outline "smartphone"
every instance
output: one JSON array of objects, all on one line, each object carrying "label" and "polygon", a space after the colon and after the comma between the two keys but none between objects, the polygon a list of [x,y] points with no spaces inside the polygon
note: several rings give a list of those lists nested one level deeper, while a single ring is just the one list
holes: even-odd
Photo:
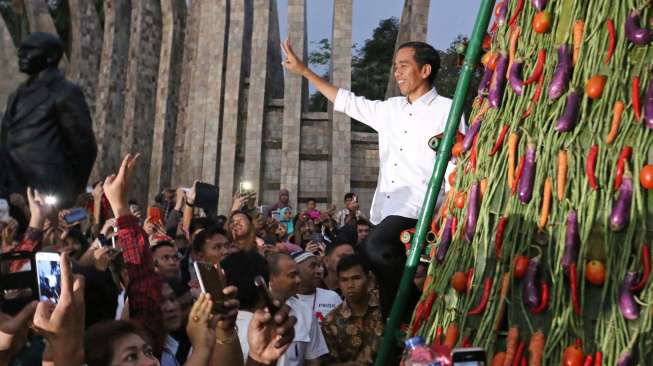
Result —
[{"label": "smartphone", "polygon": [[457,348],[452,351],[452,360],[453,366],[486,366],[486,354],[484,349],[476,347],[472,348]]},{"label": "smartphone", "polygon": [[210,263],[197,261],[193,264],[202,293],[207,293],[211,295],[211,298],[214,303],[213,313],[217,313],[224,312],[224,302],[226,298],[223,292],[225,286],[225,282],[219,266]]},{"label": "smartphone", "polygon": [[319,244],[323,242],[323,237],[321,233],[312,233],[310,237],[310,241],[312,241],[317,244]]},{"label": "smartphone", "polygon": [[264,301],[270,313],[274,315],[280,308],[275,305],[267,284],[265,280],[262,276],[259,275],[254,278],[254,283],[256,286],[260,296]]},{"label": "smartphone", "polygon": [[159,207],[154,206],[150,206],[147,210],[147,220],[150,221],[161,224],[163,223],[162,215],[163,217],[162,209]]},{"label": "smartphone", "polygon": [[76,208],[69,212],[66,216],[65,214],[64,219],[67,224],[71,225],[77,222],[84,220],[89,217],[88,216],[87,211],[83,208]]},{"label": "smartphone", "polygon": [[218,196],[218,187],[207,183],[197,182],[195,188],[196,193],[194,205],[207,211],[213,211],[217,208]]},{"label": "smartphone", "polygon": [[58,302],[61,291],[61,276],[60,257],[59,253],[43,252],[37,252],[35,257],[36,267],[36,275],[38,286],[38,290],[39,300],[44,301],[50,301],[54,303]]},{"label": "smartphone", "polygon": [[0,311],[12,315],[17,313],[33,300],[38,300],[38,287],[36,279],[35,258],[33,252],[11,252],[0,255]]}]

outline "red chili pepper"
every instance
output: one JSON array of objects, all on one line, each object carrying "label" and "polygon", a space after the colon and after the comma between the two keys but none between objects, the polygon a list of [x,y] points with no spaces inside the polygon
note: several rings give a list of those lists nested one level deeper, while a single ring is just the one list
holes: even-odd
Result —
[{"label": "red chili pepper", "polygon": [[592,366],[593,360],[592,355],[587,355],[584,363],[584,366]]},{"label": "red chili pepper", "polygon": [[493,281],[492,277],[488,277],[484,280],[484,284],[483,293],[481,299],[478,305],[472,309],[468,311],[468,315],[477,315],[483,312],[488,303],[492,287],[492,283]]},{"label": "red chili pepper", "polygon": [[511,192],[513,196],[516,193],[519,181],[523,172],[523,169],[525,156],[521,156],[516,170],[515,178],[513,182],[513,186],[511,188]]},{"label": "red chili pepper", "polygon": [[539,79],[542,74],[546,60],[546,49],[543,48],[538,51],[538,55],[535,67],[530,77],[523,82],[524,85],[529,85],[539,80]]},{"label": "red chili pepper", "polygon": [[535,308],[529,311],[534,314],[539,314],[547,310],[548,306],[549,296],[549,289],[548,284],[546,281],[542,281],[541,284],[541,301],[539,305]]},{"label": "red chili pepper", "polygon": [[572,303],[574,312],[577,316],[581,316],[581,308],[579,299],[578,295],[577,282],[577,273],[576,262],[571,262],[569,269],[569,278],[571,291]]},{"label": "red chili pepper", "polygon": [[495,237],[495,254],[497,258],[497,259],[501,257],[500,256],[503,240],[505,229],[507,222],[507,218],[502,216],[503,217],[500,217],[498,222]]},{"label": "red chili pepper", "polygon": [[473,281],[474,272],[474,269],[473,267],[468,269],[466,276],[466,286],[468,295],[471,290]]},{"label": "red chili pepper", "polygon": [[598,351],[595,353],[594,362],[594,366],[602,366],[602,352]]},{"label": "red chili pepper", "polygon": [[625,163],[630,157],[632,153],[632,147],[626,145],[622,150],[619,156],[617,163],[617,167],[615,179],[615,190],[619,189],[623,181],[623,176],[625,169]]},{"label": "red chili pepper", "polygon": [[524,0],[518,0],[518,2],[513,14],[509,21],[509,26],[513,26],[513,25],[517,20],[524,6]]},{"label": "red chili pepper", "polygon": [[607,19],[606,22],[606,26],[608,31],[609,37],[609,41],[608,48],[606,56],[604,60],[604,64],[608,64],[612,57],[614,52],[615,44],[615,27],[613,22],[612,19]]},{"label": "red chili pepper", "polygon": [[417,306],[415,312],[415,317],[411,326],[412,332],[414,333],[420,328],[423,323],[430,315],[432,307],[437,297],[437,292],[432,292],[425,300],[420,302]]},{"label": "red chili pepper", "polygon": [[435,340],[435,345],[439,346],[442,344],[442,340],[441,339],[443,331],[443,327],[442,326],[438,326],[436,331]]},{"label": "red chili pepper", "polygon": [[523,356],[524,351],[526,346],[524,341],[520,341],[517,350],[513,359],[512,366],[520,366],[520,362]]},{"label": "red chili pepper", "polygon": [[639,91],[639,77],[634,77],[632,83],[632,98],[633,108],[635,116],[635,121],[638,122],[641,120],[640,98]]},{"label": "red chili pepper", "polygon": [[598,190],[599,187],[596,181],[595,170],[596,163],[598,152],[598,145],[594,144],[591,148],[587,159],[586,166],[586,175],[590,185],[594,190]]},{"label": "red chili pepper", "polygon": [[532,102],[537,103],[541,100],[542,91],[544,83],[544,74],[541,74],[539,77],[537,86],[533,96],[531,99]]},{"label": "red chili pepper", "polygon": [[533,104],[531,103],[526,111],[522,114],[521,118],[522,120],[525,119],[531,115],[533,111]]},{"label": "red chili pepper", "polygon": [[642,289],[646,284],[650,276],[651,268],[650,248],[649,245],[643,244],[641,251],[643,272],[641,277],[638,283],[631,287],[631,291],[638,291]]},{"label": "red chili pepper", "polygon": [[469,335],[465,335],[462,340],[461,342],[461,346],[464,347],[471,347],[472,344],[471,343]]},{"label": "red chili pepper", "polygon": [[470,154],[470,159],[472,171],[474,172],[476,171],[477,155],[477,149],[478,133],[474,138],[472,146],[472,150]]},{"label": "red chili pepper", "polygon": [[501,148],[503,144],[504,140],[509,128],[509,125],[505,124],[502,128],[496,141],[490,153],[489,152],[489,156],[492,156],[496,154]]}]

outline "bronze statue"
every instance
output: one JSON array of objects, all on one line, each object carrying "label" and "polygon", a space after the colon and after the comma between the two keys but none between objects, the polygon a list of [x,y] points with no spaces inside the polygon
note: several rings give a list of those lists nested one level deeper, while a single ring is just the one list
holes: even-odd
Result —
[{"label": "bronze statue", "polygon": [[64,51],[63,45],[58,37],[47,33],[36,32],[30,34],[21,44],[18,51],[19,70],[29,76],[28,80],[21,84],[9,98],[5,113],[0,126],[0,192],[0,196],[18,192],[24,194],[27,186],[33,187],[45,194],[55,196],[62,207],[71,205],[79,194],[84,191],[96,156],[97,149],[89,109],[82,91],[78,86],[67,80],[58,67]]}]

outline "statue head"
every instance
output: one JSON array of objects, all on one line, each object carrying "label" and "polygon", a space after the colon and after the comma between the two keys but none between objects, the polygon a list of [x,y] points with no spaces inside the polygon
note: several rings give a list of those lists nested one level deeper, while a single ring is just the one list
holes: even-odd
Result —
[{"label": "statue head", "polygon": [[48,33],[40,32],[35,32],[30,34],[21,44],[18,51],[19,67],[20,71],[29,75],[35,75],[48,68],[57,67],[63,55],[64,47],[60,39],[56,36]]}]

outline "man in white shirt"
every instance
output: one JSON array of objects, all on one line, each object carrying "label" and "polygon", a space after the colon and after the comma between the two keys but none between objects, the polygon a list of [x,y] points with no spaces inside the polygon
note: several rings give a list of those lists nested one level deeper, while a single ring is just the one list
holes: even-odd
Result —
[{"label": "man in white shirt", "polygon": [[297,265],[290,255],[280,253],[276,253],[267,257],[270,276],[270,289],[273,297],[287,304],[291,310],[291,314],[297,318],[297,322],[294,327],[295,337],[289,348],[276,365],[280,366],[316,366],[320,365],[320,357],[328,353],[328,348],[318,322],[310,308],[305,305],[296,297],[301,282]]},{"label": "man in white shirt", "polygon": [[297,295],[298,299],[311,309],[320,324],[329,313],[339,305],[342,301],[339,295],[333,291],[316,287],[322,282],[321,275],[319,269],[320,264],[317,257],[313,253],[304,251],[300,251],[290,254],[298,266],[300,281],[299,293]]},{"label": "man in white shirt", "polygon": [[[394,75],[403,96],[381,101],[371,101],[335,86],[318,76],[298,59],[287,40],[282,46],[286,54],[283,66],[291,72],[307,78],[334,106],[334,110],[342,112],[378,131],[380,164],[378,183],[371,207],[370,221],[377,226],[362,245],[362,253],[379,281],[380,289],[381,308],[384,316],[388,316],[399,285],[406,258],[405,249],[399,239],[401,231],[415,226],[435,161],[435,153],[428,145],[428,138],[443,133],[452,101],[439,95],[433,86],[440,63],[439,55],[433,47],[423,42],[408,42],[399,47],[394,58]],[[408,310],[417,300],[417,288],[410,300]],[[438,202],[442,200],[444,194],[441,190]],[[450,164],[449,171],[454,168]]]}]

